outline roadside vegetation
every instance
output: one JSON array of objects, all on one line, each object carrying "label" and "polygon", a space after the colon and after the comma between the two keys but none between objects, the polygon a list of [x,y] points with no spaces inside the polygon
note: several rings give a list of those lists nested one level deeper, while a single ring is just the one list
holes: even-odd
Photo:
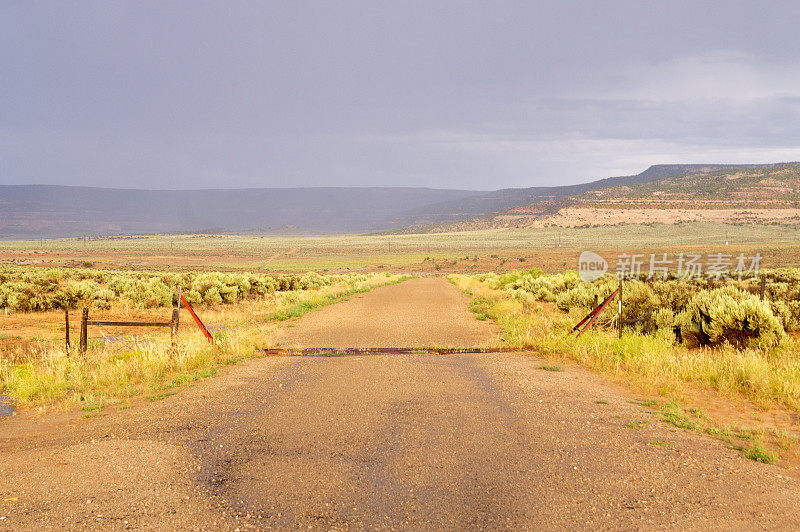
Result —
[{"label": "roadside vegetation", "polygon": [[[624,325],[622,337],[617,337],[616,302],[603,312],[594,326],[578,338],[573,328],[591,309],[596,295],[600,302],[618,286],[617,278],[608,275],[592,283],[583,283],[574,270],[552,276],[533,269],[504,274],[450,275],[451,281],[471,296],[483,314],[500,324],[503,343],[509,347],[536,350],[549,357],[575,361],[603,374],[610,375],[640,391],[662,397],[661,418],[679,427],[713,432],[721,429],[712,423],[684,415],[680,400],[707,389],[730,398],[750,400],[760,409],[779,408],[800,412],[800,338],[797,334],[800,315],[800,269],[784,269],[765,272],[768,280],[765,301],[760,301],[758,280],[692,283],[673,279],[655,282],[625,281],[623,292],[624,321],[642,320]],[[752,435],[744,451],[767,462],[768,451],[761,452],[761,434]],[[737,431],[726,430],[721,437],[738,442]],[[789,433],[782,442],[797,440]]]},{"label": "roadside vegetation", "polygon": [[[93,293],[106,292],[102,298],[85,297],[76,300],[75,305],[85,304],[104,310],[106,316],[129,316],[131,312],[166,312],[158,309],[135,311],[131,307],[148,308],[148,287],[158,286],[155,307],[172,305],[176,285],[198,293],[192,297],[198,313],[212,332],[216,342],[210,345],[197,330],[188,314],[182,315],[182,324],[175,347],[171,345],[169,332],[131,330],[132,335],[121,337],[91,337],[85,357],[77,351],[75,335],[72,347],[67,351],[63,341],[41,340],[17,344],[7,342],[0,353],[0,391],[18,405],[43,408],[80,406],[88,417],[101,414],[104,407],[111,405],[125,407],[130,398],[143,395],[151,400],[158,400],[172,394],[175,387],[213,375],[222,367],[259,354],[261,349],[273,346],[272,335],[278,323],[375,287],[400,282],[407,278],[387,273],[324,276],[313,273],[297,276],[278,277],[247,274],[167,274],[158,276],[140,272],[31,272],[17,271],[11,285],[19,287],[21,282],[37,288],[42,279],[56,279],[52,289],[34,290],[29,297],[42,301],[59,301],[58,293],[69,293],[71,284],[91,282]],[[4,282],[1,288],[14,299],[15,293]],[[31,317],[46,316],[48,312],[31,312]],[[135,287],[117,292],[114,287]],[[221,296],[206,299],[208,293]],[[63,339],[63,323],[58,336]]]},{"label": "roadside vegetation", "polygon": [[270,293],[315,290],[343,281],[356,282],[367,279],[367,275],[322,275],[312,272],[299,275],[270,275],[247,273],[196,272],[179,273],[55,268],[40,269],[7,267],[0,270],[0,308],[20,312],[44,311],[56,309],[69,309],[85,306],[92,308],[107,309],[119,304],[134,308],[152,308],[172,306],[176,303],[178,287],[182,287],[184,297],[192,304],[233,304],[243,301],[259,299]]},{"label": "roadside vegetation", "polygon": [[[671,278],[667,280],[626,280],[623,292],[624,319],[627,327],[637,332],[654,331],[663,338],[685,343],[689,346],[729,344],[738,347],[776,347],[786,338],[786,333],[800,330],[800,269],[784,268],[762,272],[760,278],[726,279],[708,279],[689,281]],[[602,301],[618,287],[618,281],[614,275],[607,275],[592,283],[583,283],[575,270],[556,275],[546,275],[536,268],[525,272],[517,271],[500,275],[488,274],[476,276],[478,280],[486,282],[489,287],[506,291],[514,298],[529,306],[536,302],[552,303],[565,314],[573,310],[588,313],[593,307],[595,301]],[[615,314],[617,309],[608,307],[605,313],[607,323]],[[765,283],[764,301],[759,298],[761,277]]]}]

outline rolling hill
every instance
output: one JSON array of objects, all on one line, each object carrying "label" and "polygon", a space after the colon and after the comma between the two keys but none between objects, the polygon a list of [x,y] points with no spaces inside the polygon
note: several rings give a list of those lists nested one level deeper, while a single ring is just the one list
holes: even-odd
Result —
[{"label": "rolling hill", "polygon": [[382,227],[386,220],[405,211],[440,202],[463,199],[481,192],[416,188],[303,188],[159,191],[35,185],[0,186],[0,238],[27,237],[134,234],[178,232],[269,231],[291,227],[299,231],[332,232],[358,232]]},{"label": "rolling hill", "polygon": [[[687,218],[674,210],[690,211],[689,218],[713,205],[719,215],[725,207],[734,211],[723,215],[736,220],[747,218],[739,213],[743,209],[761,209],[755,217],[776,215],[782,220],[791,218],[797,197],[795,173],[800,165],[788,164],[758,166],[730,165],[655,165],[637,175],[608,178],[578,185],[503,189],[492,192],[419,188],[273,188],[221,190],[134,190],[42,185],[0,185],[0,239],[186,232],[234,232],[253,231],[276,232],[418,232],[464,230],[489,227],[534,226],[545,224],[583,225],[593,223],[618,223],[628,218],[645,221]],[[636,209],[646,213],[630,217]]]}]

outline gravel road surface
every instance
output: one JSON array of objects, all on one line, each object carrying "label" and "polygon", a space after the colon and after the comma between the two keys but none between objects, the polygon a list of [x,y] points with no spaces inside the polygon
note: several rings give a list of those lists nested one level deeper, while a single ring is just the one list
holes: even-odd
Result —
[{"label": "gravel road surface", "polygon": [[[69,416],[32,418],[26,414],[0,420],[0,529],[800,529],[800,479],[775,466],[763,465],[742,458],[723,443],[658,421],[634,402],[625,390],[605,384],[597,376],[575,366],[545,372],[538,357],[522,353],[460,354],[459,355],[369,355],[248,359],[222,376],[205,380],[161,401],[107,414],[104,418],[76,419]],[[458,301],[456,289],[441,280],[424,279],[378,290],[322,312],[351,314],[387,294],[413,308],[415,298],[402,294],[426,287],[420,301]],[[321,313],[309,313],[294,326],[300,340],[325,335],[317,321]],[[466,336],[473,343],[493,337],[493,329],[472,319],[476,332]],[[457,322],[440,330],[459,331],[464,314],[453,313]],[[404,344],[416,338],[393,332]],[[435,329],[452,314],[437,315]],[[374,309],[362,308],[362,316],[373,316]],[[431,321],[427,310],[416,314]]]},{"label": "gravel road surface", "polygon": [[303,319],[281,331],[276,339],[285,347],[333,347],[337,348],[400,347],[484,347],[497,339],[496,328],[488,322],[478,322],[468,308],[467,302],[463,295],[443,278],[429,277],[413,279],[366,293],[353,296],[350,300],[321,309],[313,314],[313,319]]}]

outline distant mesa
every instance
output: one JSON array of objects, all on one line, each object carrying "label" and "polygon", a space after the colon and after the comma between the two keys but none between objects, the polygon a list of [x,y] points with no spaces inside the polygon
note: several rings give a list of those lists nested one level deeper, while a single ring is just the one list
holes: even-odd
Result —
[{"label": "distant mesa", "polygon": [[272,234],[395,232],[442,232],[507,227],[610,225],[625,223],[674,223],[686,221],[714,221],[734,223],[799,223],[800,163],[778,163],[765,165],[654,165],[638,175],[614,177],[578,185],[503,189],[492,192],[401,187],[321,188],[294,188],[168,191],[114,189],[41,185],[0,185],[0,239],[165,233],[252,232]]},{"label": "distant mesa", "polygon": [[540,190],[536,198],[529,202],[493,212],[445,223],[403,228],[397,232],[448,232],[498,228],[581,227],[633,224],[673,224],[691,222],[711,222],[737,224],[777,224],[794,225],[800,223],[800,163],[776,163],[764,165],[686,165],[654,166],[636,176],[612,178],[581,185]]}]

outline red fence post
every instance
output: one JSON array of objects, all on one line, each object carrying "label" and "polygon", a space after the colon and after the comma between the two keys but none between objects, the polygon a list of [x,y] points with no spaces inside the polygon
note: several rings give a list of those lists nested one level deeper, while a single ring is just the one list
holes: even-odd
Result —
[{"label": "red fence post", "polygon": [[191,306],[185,298],[181,294],[181,300],[186,308],[190,313],[197,325],[203,333],[206,338],[209,342],[213,344],[214,342],[213,336],[209,332],[202,322],[196,314]]}]

